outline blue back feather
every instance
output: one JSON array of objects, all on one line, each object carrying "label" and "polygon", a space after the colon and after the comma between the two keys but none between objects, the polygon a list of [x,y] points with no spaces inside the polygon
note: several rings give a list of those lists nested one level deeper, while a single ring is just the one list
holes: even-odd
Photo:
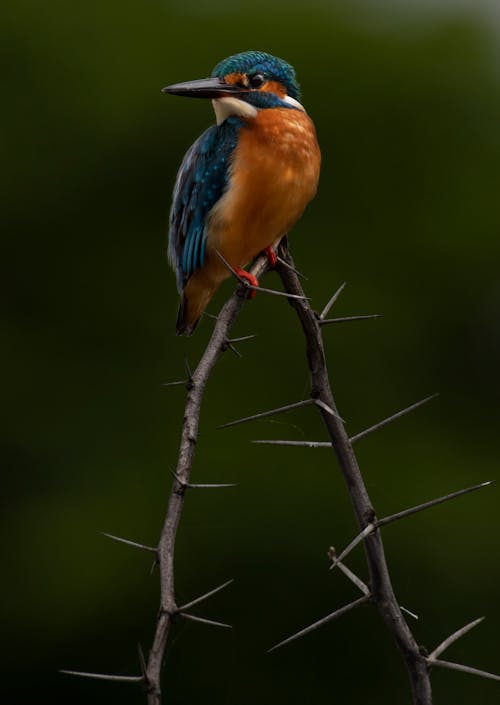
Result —
[{"label": "blue back feather", "polygon": [[[176,272],[178,290],[182,291],[193,272],[203,266],[207,239],[206,224],[208,214],[223,194],[228,184],[232,152],[236,147],[239,128],[245,123],[232,115],[220,125],[212,127],[205,131],[186,153],[176,179],[170,216],[170,226],[168,252],[169,259]],[[300,90],[293,67],[285,61],[264,52],[248,51],[230,57],[222,61],[213,69],[212,76],[222,78],[230,73],[237,72],[249,75],[261,73],[268,79],[275,80],[284,85],[289,96],[300,100]],[[275,95],[259,91],[250,91],[240,97],[259,108],[293,108]]]},{"label": "blue back feather", "polygon": [[172,205],[170,213],[170,226],[168,252],[169,259],[176,272],[178,289],[182,291],[188,278],[204,263],[206,243],[206,220],[210,211],[223,194],[228,184],[231,155],[236,147],[238,131],[243,122],[235,117],[230,117],[218,126],[212,126],[201,135],[186,153],[178,173],[174,188]]}]

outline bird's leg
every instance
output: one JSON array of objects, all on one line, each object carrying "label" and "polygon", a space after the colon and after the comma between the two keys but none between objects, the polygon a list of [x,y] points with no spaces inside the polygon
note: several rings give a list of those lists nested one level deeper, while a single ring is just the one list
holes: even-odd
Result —
[{"label": "bird's leg", "polygon": [[[252,274],[241,268],[236,268],[235,271],[238,277],[246,281],[254,287],[258,287],[259,283],[256,277]],[[277,256],[274,250],[270,245],[263,250],[263,253],[267,256],[269,266],[272,270],[276,266],[277,260]],[[248,298],[253,299],[256,293],[255,289],[250,289],[248,293]]]},{"label": "bird's leg", "polygon": [[270,269],[274,269],[276,265],[277,261],[277,256],[274,250],[271,246],[267,246],[263,251],[266,256],[268,260],[269,267]]},{"label": "bird's leg", "polygon": [[[234,270],[238,278],[247,281],[250,285],[254,287],[258,287],[259,283],[256,277],[252,274],[241,268],[237,268]],[[255,289],[249,289],[248,294],[248,299],[253,299],[256,293]]]}]

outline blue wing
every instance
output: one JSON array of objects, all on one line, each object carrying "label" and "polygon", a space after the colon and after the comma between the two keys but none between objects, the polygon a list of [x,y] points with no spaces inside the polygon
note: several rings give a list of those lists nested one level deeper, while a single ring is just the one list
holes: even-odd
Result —
[{"label": "blue wing", "polygon": [[224,192],[229,180],[230,158],[236,146],[238,129],[242,123],[237,119],[229,118],[219,126],[214,126],[205,131],[191,147],[186,154],[179,170],[174,188],[170,219],[168,254],[170,263],[176,272],[178,288],[181,292],[187,281],[194,271],[202,266],[204,262],[207,235],[206,228],[207,215]]}]

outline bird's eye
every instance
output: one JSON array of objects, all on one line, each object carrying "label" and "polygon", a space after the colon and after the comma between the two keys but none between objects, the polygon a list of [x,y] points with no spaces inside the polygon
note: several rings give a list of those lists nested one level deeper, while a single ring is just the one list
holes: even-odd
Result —
[{"label": "bird's eye", "polygon": [[258,73],[249,77],[249,82],[251,87],[254,88],[259,88],[264,84],[265,80],[264,76],[262,74]]}]

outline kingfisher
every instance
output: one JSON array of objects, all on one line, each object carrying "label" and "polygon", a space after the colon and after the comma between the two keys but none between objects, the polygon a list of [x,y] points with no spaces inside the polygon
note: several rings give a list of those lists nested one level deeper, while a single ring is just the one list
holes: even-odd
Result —
[{"label": "kingfisher", "polygon": [[282,59],[261,51],[247,51],[226,58],[215,66],[210,77],[171,85],[163,89],[163,93],[212,100],[217,124],[208,128],[186,152],[177,175],[170,214],[168,256],[176,275],[178,289],[181,297],[176,329],[178,335],[191,335],[210,300],[222,282],[231,275],[228,264],[241,278],[258,287],[257,279],[243,268],[264,250],[272,267],[276,264],[275,247],[298,219],[317,190],[321,157],[314,125],[301,103],[300,89],[293,67]]}]

